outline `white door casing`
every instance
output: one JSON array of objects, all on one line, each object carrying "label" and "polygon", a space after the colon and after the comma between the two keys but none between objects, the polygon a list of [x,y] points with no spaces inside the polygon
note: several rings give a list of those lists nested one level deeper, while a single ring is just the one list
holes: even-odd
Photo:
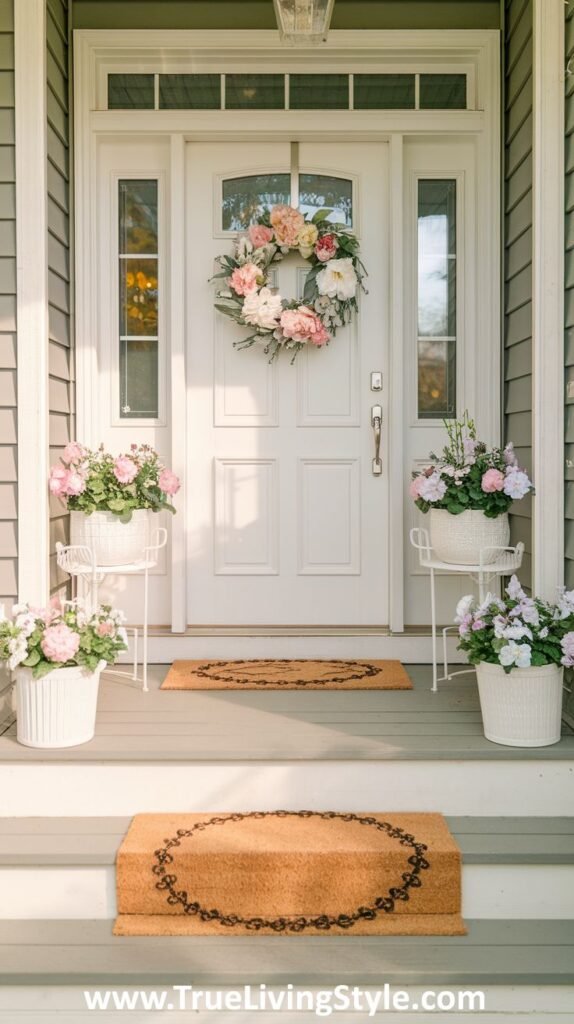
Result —
[{"label": "white door casing", "polygon": [[[350,148],[331,143],[321,146],[319,167],[316,147],[304,142],[299,149],[299,171],[333,175],[353,182],[353,225],[360,238],[362,258],[369,272],[368,293],[360,297],[360,314],[321,351],[308,346],[293,364],[287,351],[271,363],[259,345],[240,352],[232,346],[247,333],[214,310],[214,289],[207,287],[206,274],[216,255],[231,251],[235,235],[221,231],[221,178],[290,170],[289,143],[190,143],[187,162],[188,386],[189,482],[189,623],[212,625],[386,625],[388,621],[388,468],[386,446],[382,443],[383,475],[373,476],[374,435],[371,423],[371,405],[383,405],[383,440],[387,421],[386,392],[370,391],[370,372],[379,370],[387,378],[389,330],[388,263],[388,144],[367,142]],[[293,253],[276,267],[276,285],[285,297],[300,295],[302,280],[310,265]]]}]

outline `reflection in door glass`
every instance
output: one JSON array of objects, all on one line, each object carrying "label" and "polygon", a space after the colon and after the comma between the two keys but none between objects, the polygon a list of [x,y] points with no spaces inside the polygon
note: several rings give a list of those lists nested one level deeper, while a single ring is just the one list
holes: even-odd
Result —
[{"label": "reflection in door glass", "polygon": [[158,418],[158,345],[159,339],[158,316],[158,180],[123,179],[118,182],[119,287],[119,340],[120,418]]},{"label": "reflection in door glass", "polygon": [[418,414],[420,418],[450,418],[456,416],[456,285],[457,263],[456,240],[456,179],[421,179],[418,183],[418,288],[417,301],[418,323]]},{"label": "reflection in door glass", "polygon": [[325,175],[301,173],[299,177],[300,201],[299,207],[301,212],[311,217],[319,210],[326,208],[331,210],[330,219],[334,222],[351,227],[353,220],[352,197],[352,180]]},{"label": "reflection in door glass", "polygon": [[290,204],[290,173],[266,173],[222,180],[222,230],[227,231],[241,231],[249,227],[265,209],[279,203]]}]

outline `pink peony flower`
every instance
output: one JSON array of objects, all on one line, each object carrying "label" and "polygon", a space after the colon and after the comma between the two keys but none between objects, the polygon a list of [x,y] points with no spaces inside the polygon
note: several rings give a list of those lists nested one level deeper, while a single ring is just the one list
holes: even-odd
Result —
[{"label": "pink peony flower", "polygon": [[67,489],[66,493],[71,496],[77,496],[85,491],[86,483],[84,476],[79,472],[75,470],[70,470],[67,483]]},{"label": "pink peony flower", "polygon": [[299,233],[305,222],[303,215],[295,208],[282,204],[278,204],[272,208],[270,216],[271,223],[275,232],[275,237],[278,244],[292,248],[297,245]]},{"label": "pink peony flower", "polygon": [[254,263],[248,262],[242,266],[235,269],[229,279],[230,287],[235,291],[237,295],[244,296],[249,294],[257,289],[259,284],[262,280],[261,271]]},{"label": "pink peony flower", "polygon": [[134,480],[138,473],[138,469],[132,459],[126,456],[121,455],[116,458],[113,471],[116,478],[120,484],[129,484]]},{"label": "pink peony flower", "polygon": [[335,257],[338,246],[338,241],[335,234],[326,234],[319,238],[315,246],[315,254],[320,262],[327,262]]},{"label": "pink peony flower", "polygon": [[82,445],[75,441],[69,443],[65,448],[62,457],[62,461],[67,465],[76,464],[84,459],[86,452]]},{"label": "pink peony flower", "polygon": [[424,475],[419,475],[412,480],[409,486],[409,492],[411,497],[416,501],[420,496],[420,488],[424,481],[426,479]]},{"label": "pink peony flower", "polygon": [[308,306],[300,306],[295,309],[285,309],[281,315],[280,324],[285,338],[298,342],[309,342],[317,346],[322,346],[331,339],[319,317]]},{"label": "pink peony flower", "polygon": [[57,663],[63,664],[73,659],[78,651],[80,644],[80,638],[78,634],[72,630],[64,623],[52,626],[48,626],[45,630],[41,642],[42,650],[47,660]]},{"label": "pink peony flower", "polygon": [[265,225],[255,224],[249,227],[248,234],[250,240],[255,249],[261,248],[273,240],[273,230]]},{"label": "pink peony flower", "polygon": [[484,473],[481,483],[481,489],[486,493],[491,493],[503,490],[504,486],[504,476],[501,471],[491,468]]},{"label": "pink peony flower", "polygon": [[99,637],[103,638],[108,636],[113,637],[115,634],[115,627],[113,623],[109,622],[99,622],[96,628],[96,632]]},{"label": "pink peony flower", "polygon": [[49,478],[49,492],[57,497],[62,498],[66,496],[70,471],[62,466],[56,465],[51,468]]},{"label": "pink peony flower", "polygon": [[174,495],[180,490],[180,481],[176,474],[168,469],[163,469],[159,476],[158,484],[160,489],[165,493],[169,495]]}]

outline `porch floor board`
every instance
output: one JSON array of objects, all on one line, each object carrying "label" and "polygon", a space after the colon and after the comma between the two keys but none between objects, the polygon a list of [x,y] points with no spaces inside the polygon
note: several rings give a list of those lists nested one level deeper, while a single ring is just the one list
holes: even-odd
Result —
[{"label": "porch floor board", "polygon": [[311,986],[345,983],[379,986],[383,980],[392,985],[453,985],[469,983],[487,985],[574,985],[574,923],[566,921],[468,921],[468,935],[463,937],[267,937],[210,937],[134,938],[112,937],[112,921],[5,921],[0,922],[0,985],[152,985],[185,984],[221,986],[265,983],[269,986],[289,983]]},{"label": "porch floor board", "polygon": [[441,684],[438,694],[431,693],[431,666],[406,666],[415,687],[412,691],[277,692],[235,691],[160,691],[159,687],[169,668],[165,665],[150,666],[150,693],[143,693],[138,683],[109,674],[102,679],[95,739],[88,744],[68,749],[38,750],[18,745],[13,715],[5,722],[0,741],[0,763],[15,762],[160,762],[164,763],[338,760],[574,760],[574,733],[564,724],[562,740],[553,746],[527,749],[499,746],[483,738],[476,679],[470,674]]}]

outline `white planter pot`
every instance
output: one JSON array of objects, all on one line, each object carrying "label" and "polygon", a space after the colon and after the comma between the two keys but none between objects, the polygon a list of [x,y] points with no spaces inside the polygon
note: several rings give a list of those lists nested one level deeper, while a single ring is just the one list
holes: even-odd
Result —
[{"label": "white planter pot", "polygon": [[98,690],[101,672],[106,664],[103,660],[93,674],[81,666],[56,669],[40,679],[34,679],[30,668],[15,669],[17,717],[17,742],[30,747],[43,748],[59,748],[75,746],[88,742],[94,737]]},{"label": "white planter pot", "polygon": [[508,546],[510,538],[509,516],[505,513],[493,519],[486,517],[482,511],[469,510],[455,516],[443,509],[430,509],[430,543],[435,555],[439,560],[453,564],[478,565],[482,556],[483,565],[497,560],[501,552],[485,549]]},{"label": "white planter pot", "polygon": [[109,512],[94,512],[89,515],[76,511],[71,512],[71,544],[85,546],[93,551],[97,564],[102,566],[127,564],[143,558],[145,548],[150,542],[150,517],[153,513],[148,509],[133,511],[130,523],[124,523],[116,516]]},{"label": "white planter pot", "polygon": [[481,663],[477,666],[477,677],[485,737],[491,741],[505,746],[534,747],[551,745],[560,741],[563,683],[563,668],[555,664],[522,669],[514,668],[507,675],[501,665]]}]

